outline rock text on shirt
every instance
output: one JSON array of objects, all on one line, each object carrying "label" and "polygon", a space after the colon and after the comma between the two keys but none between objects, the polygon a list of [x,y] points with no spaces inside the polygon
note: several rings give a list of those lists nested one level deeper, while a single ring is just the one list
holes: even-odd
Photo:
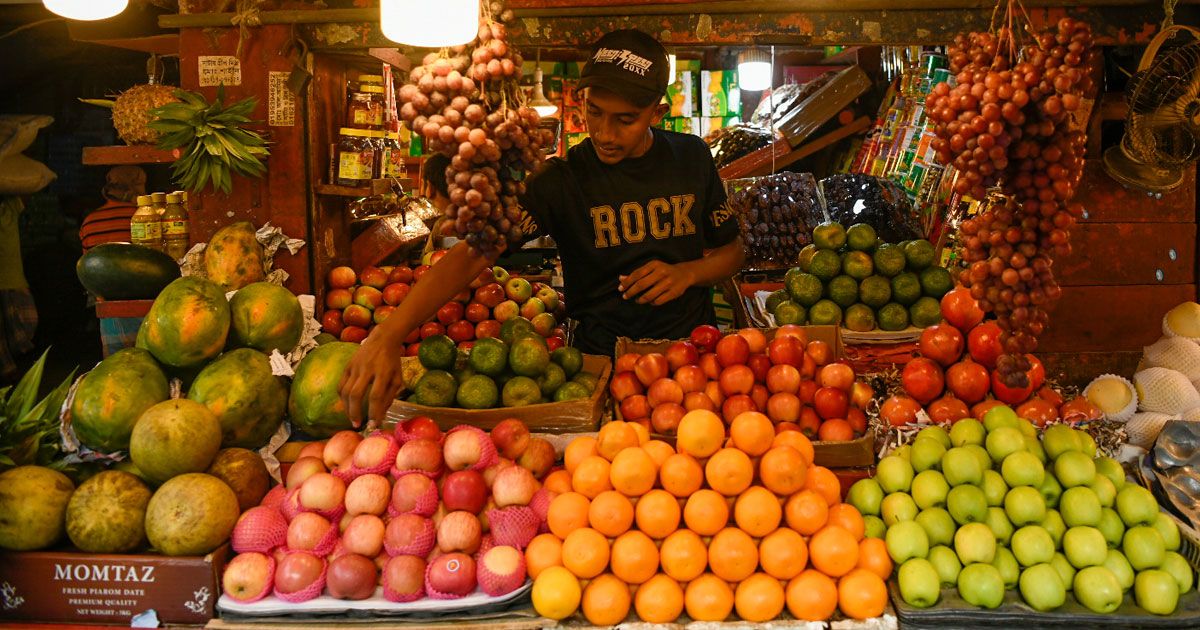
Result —
[{"label": "rock text on shirt", "polygon": [[696,234],[696,226],[689,214],[696,200],[693,194],[654,198],[644,205],[638,202],[626,202],[616,211],[609,204],[590,208],[590,215],[593,222],[594,244],[598,249],[643,242],[647,235],[657,240]]}]

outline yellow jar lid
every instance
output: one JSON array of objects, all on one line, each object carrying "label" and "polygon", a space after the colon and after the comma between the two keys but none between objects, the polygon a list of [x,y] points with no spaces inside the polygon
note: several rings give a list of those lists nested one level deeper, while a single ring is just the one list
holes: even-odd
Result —
[{"label": "yellow jar lid", "polygon": [[151,195],[139,195],[136,199],[136,204],[139,206],[148,206],[153,203],[153,199]]},{"label": "yellow jar lid", "polygon": [[358,76],[359,82],[368,83],[382,83],[383,79],[382,75],[376,75],[364,74]]},{"label": "yellow jar lid", "polygon": [[383,86],[379,85],[362,85],[359,91],[363,93],[367,93],[382,94],[384,90]]},{"label": "yellow jar lid", "polygon": [[166,202],[169,204],[181,204],[183,200],[182,194],[175,192],[177,193],[170,193],[166,195]]},{"label": "yellow jar lid", "polygon": [[374,137],[369,134],[374,133],[370,130],[351,128],[341,128],[339,131],[340,135],[355,137]]},{"label": "yellow jar lid", "polygon": [[156,192],[151,194],[152,199],[152,203],[166,203],[166,193],[160,192]]}]

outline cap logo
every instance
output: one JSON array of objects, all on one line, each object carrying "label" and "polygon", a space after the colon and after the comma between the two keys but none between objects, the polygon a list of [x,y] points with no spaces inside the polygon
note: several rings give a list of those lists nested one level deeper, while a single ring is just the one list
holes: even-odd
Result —
[{"label": "cap logo", "polygon": [[600,47],[594,56],[593,63],[613,63],[627,71],[635,73],[644,77],[653,65],[652,61],[636,54],[627,49],[620,50]]}]

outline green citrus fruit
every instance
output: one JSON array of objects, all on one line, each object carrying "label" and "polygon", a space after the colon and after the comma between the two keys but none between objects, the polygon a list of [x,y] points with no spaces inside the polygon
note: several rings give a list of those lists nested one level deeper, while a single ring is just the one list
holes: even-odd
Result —
[{"label": "green citrus fruit", "polygon": [[895,302],[891,302],[879,309],[876,315],[879,329],[886,331],[899,331],[908,328],[909,322],[909,314],[907,309],[902,305]]},{"label": "green citrus fruit", "polygon": [[810,265],[809,273],[816,276],[822,280],[827,281],[838,275],[841,271],[841,258],[835,251],[826,249],[821,249],[814,255]]},{"label": "green citrus fruit", "polygon": [[875,269],[878,274],[891,278],[905,270],[906,260],[903,250],[896,245],[888,244],[884,243],[875,250],[873,258]]},{"label": "green citrus fruit", "polygon": [[935,298],[926,296],[921,298],[909,307],[910,319],[913,325],[917,327],[924,328],[939,323],[942,319],[939,301]]},{"label": "green citrus fruit", "polygon": [[863,251],[851,251],[844,255],[842,263],[842,272],[847,275],[857,280],[863,279],[871,275],[874,269],[873,261],[871,255]]},{"label": "green citrus fruit", "polygon": [[515,376],[506,382],[503,387],[501,398],[504,407],[516,407],[534,404],[541,402],[541,390],[536,381],[526,376]]},{"label": "green citrus fruit", "polygon": [[798,262],[800,271],[808,272],[811,261],[813,257],[819,249],[815,244],[811,243],[802,248],[799,254]]},{"label": "green citrus fruit", "polygon": [[780,289],[771,293],[766,300],[766,308],[767,312],[774,312],[776,306],[782,302],[787,301],[789,298],[788,292],[784,289]]},{"label": "green citrus fruit", "polygon": [[470,351],[468,358],[468,364],[475,372],[493,377],[499,375],[507,367],[509,350],[507,344],[496,338],[483,338],[477,340]]},{"label": "green citrus fruit", "polygon": [[846,244],[846,232],[844,227],[839,223],[830,221],[819,224],[813,231],[813,241],[820,249],[837,250]]},{"label": "green citrus fruit", "polygon": [[876,329],[875,314],[871,307],[864,304],[854,304],[847,309],[845,313],[844,327],[850,330],[858,332],[867,332]]},{"label": "green citrus fruit", "polygon": [[935,251],[933,246],[928,240],[922,239],[918,239],[909,242],[904,248],[904,252],[907,262],[908,268],[917,272],[930,266],[934,263]]},{"label": "green citrus fruit", "polygon": [[543,397],[549,398],[553,396],[554,392],[566,383],[567,379],[564,371],[558,364],[551,363],[546,366],[544,373],[536,379]]},{"label": "green citrus fruit", "polygon": [[588,398],[591,394],[587,387],[581,383],[575,382],[568,382],[561,387],[554,393],[553,400],[556,402],[571,400]]},{"label": "green citrus fruit", "polygon": [[908,306],[916,302],[921,296],[921,288],[919,277],[914,272],[904,272],[891,279],[892,300],[904,306]]},{"label": "green citrus fruit", "polygon": [[891,282],[885,277],[878,275],[873,275],[862,280],[859,286],[859,298],[861,302],[872,308],[880,308],[890,301],[891,297]]},{"label": "green citrus fruit", "polygon": [[789,324],[802,325],[806,322],[806,311],[804,307],[792,301],[788,300],[781,303],[772,311],[776,325],[785,325]]},{"label": "green citrus fruit", "polygon": [[811,273],[799,273],[785,278],[785,287],[792,301],[802,306],[808,307],[820,300],[824,291],[823,281]]},{"label": "green citrus fruit", "polygon": [[436,407],[451,407],[455,402],[458,386],[452,375],[444,370],[430,369],[416,383],[412,400],[419,404]]},{"label": "green citrus fruit", "polygon": [[920,281],[924,295],[937,299],[939,299],[952,289],[954,284],[951,274],[946,268],[933,266],[925,269],[919,274]]},{"label": "green citrus fruit", "polygon": [[477,374],[461,382],[456,392],[456,401],[461,408],[468,409],[485,409],[495,407],[499,397],[499,391],[495,381],[485,375]]},{"label": "green citrus fruit", "polygon": [[817,302],[809,311],[809,323],[813,325],[838,325],[842,320],[842,309],[834,302],[828,299]]},{"label": "green citrus fruit", "polygon": [[851,249],[865,252],[870,251],[876,246],[877,238],[876,232],[870,224],[860,223],[851,226],[847,231],[847,243]]},{"label": "green citrus fruit", "polygon": [[858,284],[855,279],[847,275],[839,275],[830,281],[827,288],[827,294],[829,299],[839,306],[845,308],[850,306],[858,301]]},{"label": "green citrus fruit", "polygon": [[514,339],[525,334],[536,334],[535,330],[530,320],[522,316],[518,316],[509,319],[502,323],[499,335],[501,340],[507,344],[511,345]]},{"label": "green citrus fruit", "polygon": [[583,355],[581,351],[574,347],[562,347],[555,350],[551,353],[551,360],[555,363],[562,367],[567,377],[572,378],[579,374],[583,364]]},{"label": "green citrus fruit", "polygon": [[511,345],[509,353],[509,364],[515,374],[520,376],[535,377],[542,375],[550,362],[549,352],[544,342],[531,336],[522,336],[515,340]]},{"label": "green citrus fruit", "polygon": [[456,345],[447,335],[434,335],[421,340],[418,350],[418,359],[423,366],[431,370],[449,370],[453,368],[456,360]]},{"label": "green citrus fruit", "polygon": [[589,396],[593,393],[598,383],[598,378],[596,375],[584,372],[580,372],[571,378],[570,382],[579,384],[585,387]]}]

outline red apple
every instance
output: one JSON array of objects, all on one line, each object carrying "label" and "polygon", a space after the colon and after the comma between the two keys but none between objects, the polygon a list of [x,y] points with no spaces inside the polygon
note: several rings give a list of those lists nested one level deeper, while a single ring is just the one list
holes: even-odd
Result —
[{"label": "red apple", "polygon": [[344,327],[343,316],[342,311],[332,309],[326,311],[322,317],[322,327],[323,331],[335,336],[339,336]]},{"label": "red apple", "polygon": [[543,337],[549,337],[553,335],[557,322],[551,313],[543,312],[534,315],[531,319],[534,331]]},{"label": "red apple", "polygon": [[475,343],[475,340],[469,340],[465,341],[461,341],[456,344],[456,347],[461,351],[469,354]]},{"label": "red apple", "polygon": [[830,363],[820,368],[817,378],[817,382],[823,387],[834,387],[840,389],[849,393],[854,383],[855,377],[854,370],[844,363]]},{"label": "red apple", "polygon": [[803,326],[792,324],[787,324],[777,328],[775,332],[775,338],[790,337],[797,339],[801,347],[808,343],[807,333]]},{"label": "red apple", "polygon": [[501,545],[489,549],[481,554],[477,564],[478,582],[484,592],[491,596],[496,597],[512,592],[524,584],[526,577],[526,568],[524,556],[521,551],[513,547]]},{"label": "red apple", "polygon": [[565,341],[563,337],[551,336],[546,338],[547,349],[551,352],[560,348],[565,347]]},{"label": "red apple", "polygon": [[502,323],[520,315],[520,305],[516,302],[512,300],[506,300],[497,305],[493,310],[493,317],[498,321]]},{"label": "red apple", "polygon": [[[389,520],[385,529],[385,548],[400,550],[407,553],[427,553],[426,549],[432,549],[434,542],[435,528],[430,518],[410,513],[405,513],[393,517]],[[415,549],[422,544],[427,545],[425,549]],[[425,538],[428,533],[429,538]]]},{"label": "red apple", "polygon": [[373,559],[357,554],[351,553],[334,559],[328,566],[326,580],[326,588],[331,596],[337,599],[354,600],[363,600],[369,598],[374,594],[377,584],[377,568]]},{"label": "red apple", "polygon": [[923,405],[931,402],[941,395],[944,389],[944,377],[942,369],[935,361],[920,356],[906,364],[901,374],[903,388],[908,395]]},{"label": "red apple", "polygon": [[391,485],[387,478],[378,474],[364,474],[351,481],[346,490],[345,497],[345,503],[347,514],[353,515],[364,514],[382,515],[385,511],[391,495]]},{"label": "red apple", "polygon": [[448,325],[452,323],[463,319],[464,311],[463,305],[457,302],[448,302],[438,309],[436,316],[437,320],[443,324]]},{"label": "red apple", "polygon": [[354,290],[353,299],[354,303],[372,310],[378,308],[383,302],[382,292],[375,287],[363,285]]},{"label": "red apple", "polygon": [[476,569],[475,563],[471,556],[463,553],[447,553],[432,560],[427,572],[428,578],[428,588],[434,591],[454,595],[466,595],[475,590],[477,584]]},{"label": "red apple", "polygon": [[559,293],[553,287],[543,286],[537,289],[535,295],[544,305],[547,312],[553,313],[559,306],[561,301]]},{"label": "red apple", "polygon": [[419,470],[427,472],[439,472],[442,468],[442,449],[437,443],[426,439],[414,439],[403,444],[397,453],[395,467],[399,470]]},{"label": "red apple", "polygon": [[494,319],[488,319],[477,323],[475,330],[475,339],[492,338],[498,338],[502,323]]},{"label": "red apple", "polygon": [[373,558],[382,551],[385,531],[385,524],[379,516],[371,514],[359,514],[352,517],[342,533],[341,541],[346,551]]},{"label": "red apple", "polygon": [[752,354],[762,353],[765,352],[767,340],[764,334],[760,329],[754,328],[744,328],[737,331],[737,334],[742,337],[747,341]]},{"label": "red apple", "polygon": [[553,466],[557,457],[554,447],[550,442],[542,438],[532,438],[528,447],[517,460],[518,465],[528,470],[537,479],[543,478]]},{"label": "red apple", "polygon": [[813,399],[819,386],[817,382],[813,380],[802,379],[797,394],[803,404],[812,404]]},{"label": "red apple", "polygon": [[351,326],[363,328],[367,326],[371,325],[373,316],[371,310],[364,306],[356,304],[352,304],[344,309],[342,318],[345,326]]},{"label": "red apple", "polygon": [[704,393],[712,402],[715,407],[721,407],[725,401],[725,396],[721,389],[719,382],[715,380],[710,380],[705,386]]},{"label": "red apple", "polygon": [[971,329],[968,335],[967,346],[972,359],[989,369],[994,369],[996,360],[1004,351],[1000,340],[1002,331],[996,323],[989,321],[978,325]]},{"label": "red apple", "polygon": [[326,537],[334,526],[329,520],[314,512],[300,512],[290,521],[286,534],[286,544],[289,549],[311,551]]},{"label": "red apple", "polygon": [[765,407],[767,416],[775,423],[786,422],[795,422],[799,419],[800,415],[801,404],[799,398],[795,394],[786,392],[778,392],[770,396]]},{"label": "red apple", "polygon": [[343,430],[337,432],[327,440],[322,453],[323,461],[327,469],[332,470],[347,468],[351,465],[355,451],[363,439],[363,435],[351,430]]},{"label": "red apple", "polygon": [[469,288],[473,290],[478,288],[486,284],[491,284],[495,282],[491,269],[482,269],[470,283]]},{"label": "red apple", "polygon": [[734,365],[745,364],[748,360],[751,353],[749,344],[745,338],[740,335],[733,334],[723,337],[717,342],[715,351],[717,356],[718,361],[722,367],[728,367]]},{"label": "red apple", "polygon": [[300,486],[299,493],[299,501],[302,506],[310,510],[329,511],[343,505],[346,488],[345,481],[327,472],[319,472],[306,479]]},{"label": "red apple", "polygon": [[325,564],[324,560],[304,551],[292,551],[283,556],[277,563],[274,579],[275,589],[282,593],[294,593],[304,590],[317,581],[325,569]]},{"label": "red apple", "polygon": [[[690,411],[696,409],[702,409],[710,411],[717,411],[717,406],[709,396],[701,390],[697,392],[688,392],[685,396],[683,406],[686,411]],[[653,422],[653,412],[652,414],[652,424]]]},{"label": "red apple", "polygon": [[528,505],[537,489],[538,484],[531,471],[524,467],[518,465],[505,468],[498,472],[492,485],[492,497],[497,507],[501,508],[509,506],[523,506]]},{"label": "red apple", "polygon": [[464,314],[465,319],[473,324],[477,324],[490,318],[491,313],[490,308],[477,301],[473,301],[468,304],[465,309]]},{"label": "red apple", "polygon": [[473,297],[475,301],[490,309],[494,308],[505,301],[506,297],[502,286],[495,283],[485,284],[476,289]]},{"label": "red apple", "polygon": [[813,407],[821,419],[845,418],[849,405],[849,397],[846,391],[832,387],[822,387],[815,392],[813,400]]},{"label": "red apple", "polygon": [[752,371],[756,383],[765,383],[767,374],[772,365],[769,358],[764,354],[752,354],[747,361],[747,365]]},{"label": "red apple", "polygon": [[821,423],[821,419],[812,407],[804,406],[801,410],[800,419],[798,423],[799,430],[811,439],[816,439],[818,434]]},{"label": "red apple", "polygon": [[442,500],[448,510],[461,510],[472,513],[477,513],[482,509],[487,497],[488,490],[481,473],[473,470],[460,470],[448,474],[442,483]]},{"label": "red apple", "polygon": [[673,378],[680,386],[685,394],[692,392],[702,392],[708,379],[702,368],[696,365],[685,365],[676,370]]},{"label": "red apple", "polygon": [[391,590],[402,596],[423,595],[426,564],[425,559],[413,556],[400,555],[389,559],[383,570],[383,580]]},{"label": "red apple", "polygon": [[436,442],[440,441],[442,437],[442,433],[436,422],[431,418],[427,416],[417,416],[400,423],[397,428],[400,432],[408,435],[415,439],[424,439]]},{"label": "red apple", "polygon": [[394,311],[395,307],[388,305],[383,305],[374,310],[373,319],[374,324],[382,324],[391,314]]},{"label": "red apple", "polygon": [[851,407],[847,413],[846,422],[850,425],[854,432],[856,437],[860,437],[866,432],[867,424],[867,418],[864,412],[860,408]]},{"label": "red apple", "polygon": [[545,314],[546,309],[544,303],[539,299],[535,297],[531,297],[521,305],[520,314],[527,319],[533,320],[537,315]]},{"label": "red apple", "polygon": [[237,555],[226,565],[222,578],[222,590],[233,599],[242,602],[250,602],[255,601],[268,592],[270,586],[275,563],[273,558],[262,553],[256,552],[244,552]]},{"label": "red apple", "polygon": [[770,397],[770,393],[764,385],[757,383],[751,388],[750,396],[758,410],[764,410]]},{"label": "red apple", "polygon": [[344,328],[339,336],[340,341],[351,343],[360,343],[366,339],[369,334],[369,329],[356,326],[348,326]]},{"label": "red apple", "polygon": [[[673,435],[680,421],[687,411],[685,407],[676,403],[667,403],[654,407],[651,416],[651,424],[656,433]],[[709,409],[713,408],[711,403],[703,393],[697,392],[691,392],[707,403]]]},{"label": "red apple", "polygon": [[[450,511],[439,522],[437,528],[437,540],[438,548],[444,553],[459,551],[466,553],[473,554],[478,550],[482,535],[481,525],[475,514],[464,511]],[[511,468],[522,472],[529,473],[523,469],[515,467]]]},{"label": "red apple", "polygon": [[475,325],[466,320],[461,320],[451,323],[447,328],[446,334],[457,343],[465,342],[474,340],[475,336]]},{"label": "red apple", "polygon": [[342,310],[353,304],[353,292],[349,289],[332,289],[326,293],[325,299],[326,307],[330,309]]},{"label": "red apple", "polygon": [[420,331],[421,340],[433,336],[445,334],[445,328],[440,322],[427,322],[421,326]]},{"label": "red apple", "polygon": [[520,420],[513,418],[500,421],[490,432],[490,436],[498,451],[501,456],[510,459],[516,459],[525,451],[529,444],[530,434],[526,425]]},{"label": "red apple", "polygon": [[327,284],[334,289],[348,289],[356,284],[358,281],[357,275],[351,267],[345,266],[338,266],[329,271]]},{"label": "red apple", "polygon": [[735,418],[742,413],[749,411],[760,411],[752,398],[746,394],[735,394],[724,399],[724,401],[721,406],[722,411],[721,415],[725,418]]},{"label": "red apple", "polygon": [[689,341],[675,341],[667,349],[665,354],[672,373],[684,366],[696,364],[699,359],[699,354],[695,346]]},{"label": "red apple", "polygon": [[326,468],[323,462],[320,458],[311,456],[305,456],[297,459],[290,467],[288,471],[285,485],[288,490],[292,490],[299,487],[308,478],[317,473],[326,472]]},{"label": "red apple", "polygon": [[641,357],[643,355],[637,353],[629,352],[623,354],[616,359],[614,366],[614,372],[634,371],[637,362]]},{"label": "red apple", "polygon": [[396,283],[411,284],[413,280],[413,270],[406,265],[401,265],[394,267],[388,275],[388,283]]},{"label": "red apple", "polygon": [[869,385],[860,381],[856,381],[852,386],[850,392],[850,397],[852,408],[856,408],[861,410],[865,409],[874,397],[874,389]]},{"label": "red apple", "polygon": [[384,288],[388,281],[388,274],[378,267],[368,266],[363,269],[360,274],[360,280],[363,285],[374,288],[378,290]]},{"label": "red apple", "polygon": [[749,394],[755,382],[754,374],[750,367],[743,364],[733,364],[724,368],[718,379],[723,395],[730,396],[737,394]]},{"label": "red apple", "polygon": [[637,361],[634,367],[634,371],[638,379],[643,385],[648,387],[657,380],[666,377],[669,373],[669,365],[664,355],[657,353],[650,353],[641,356]]},{"label": "red apple", "polygon": [[621,371],[616,373],[610,382],[609,387],[610,393],[619,403],[633,396],[640,395],[644,392],[644,387],[641,382],[633,371]]},{"label": "red apple", "polygon": [[625,398],[620,401],[619,409],[623,418],[627,421],[631,421],[645,419],[650,417],[651,408],[647,400],[646,396],[639,394]]},{"label": "red apple", "polygon": [[786,363],[782,363],[773,366],[769,369],[765,381],[768,391],[772,393],[785,393],[796,394],[799,390],[801,379],[799,371],[796,367]]},{"label": "red apple", "polygon": [[422,264],[413,269],[413,282],[414,284],[420,280],[423,275],[429,271],[430,265],[426,264]]},{"label": "red apple", "polygon": [[483,470],[482,474],[486,485],[490,489],[496,477],[500,470],[516,465],[515,461],[501,457],[492,464]]},{"label": "red apple", "polygon": [[809,342],[805,348],[805,352],[815,363],[818,368],[831,362],[834,358],[832,349],[825,341],[815,340]]},{"label": "red apple", "polygon": [[706,352],[712,352],[715,350],[721,335],[720,331],[714,326],[710,325],[700,325],[693,329],[690,336],[690,341],[695,345],[698,350]]},{"label": "red apple", "polygon": [[716,353],[704,353],[700,359],[699,366],[702,370],[706,378],[710,381],[716,381],[719,377],[722,370],[722,366],[718,360]]},{"label": "red apple", "polygon": [[484,432],[473,430],[457,430],[447,434],[443,443],[443,452],[446,465],[449,470],[463,470],[474,466],[481,458],[485,449],[483,441],[489,439]]},{"label": "red apple", "polygon": [[385,304],[394,306],[402,303],[409,293],[411,289],[411,285],[404,283],[393,283],[387,285],[382,292],[382,297]]},{"label": "red apple", "polygon": [[649,387],[646,394],[650,407],[653,408],[664,403],[674,403],[678,404],[682,403],[684,395],[683,389],[677,382],[670,378],[660,378],[652,383]]},{"label": "red apple", "polygon": [[504,285],[506,296],[511,300],[519,304],[523,304],[531,298],[533,293],[532,285],[525,278],[513,277],[508,280]]},{"label": "red apple", "polygon": [[304,445],[299,452],[296,457],[297,460],[303,457],[312,456],[323,460],[324,447],[326,443],[323,439],[319,441],[309,442]]},{"label": "red apple", "polygon": [[782,336],[777,332],[775,337],[767,344],[767,355],[773,365],[789,365],[798,369],[802,365],[805,348],[804,342],[799,338],[793,335]]},{"label": "red apple", "polygon": [[415,328],[410,330],[404,341],[405,344],[417,344],[421,340],[420,333],[420,328]]}]

